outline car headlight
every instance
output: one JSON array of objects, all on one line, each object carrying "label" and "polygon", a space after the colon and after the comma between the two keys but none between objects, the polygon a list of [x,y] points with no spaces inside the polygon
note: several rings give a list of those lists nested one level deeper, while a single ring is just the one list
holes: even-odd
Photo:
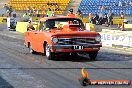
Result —
[{"label": "car headlight", "polygon": [[55,43],[59,42],[58,41],[58,38],[52,38],[52,42]]},{"label": "car headlight", "polygon": [[101,42],[101,36],[96,36],[95,39],[97,42]]}]

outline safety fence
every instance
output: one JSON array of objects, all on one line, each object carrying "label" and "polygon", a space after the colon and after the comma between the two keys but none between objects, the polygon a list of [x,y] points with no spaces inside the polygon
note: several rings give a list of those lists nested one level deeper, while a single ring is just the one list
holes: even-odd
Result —
[{"label": "safety fence", "polygon": [[[100,32],[101,36],[102,44],[104,46],[113,47],[124,48],[128,48],[132,50],[132,32],[130,31],[124,31],[126,32],[122,31],[124,32],[117,30],[119,31],[115,30],[117,31],[110,30],[108,31]],[[106,30],[105,28],[104,30]]]}]

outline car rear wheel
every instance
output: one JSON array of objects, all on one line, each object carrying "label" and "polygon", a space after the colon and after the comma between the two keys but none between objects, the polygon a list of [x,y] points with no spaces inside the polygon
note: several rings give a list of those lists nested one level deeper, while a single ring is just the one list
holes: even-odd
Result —
[{"label": "car rear wheel", "polygon": [[90,59],[92,60],[96,60],[96,59],[98,52],[98,51],[94,52],[90,52],[89,55]]},{"label": "car rear wheel", "polygon": [[30,53],[34,54],[35,52],[32,48],[32,46],[33,45],[29,44],[29,53]]},{"label": "car rear wheel", "polygon": [[55,53],[51,52],[50,48],[48,44],[46,44],[45,49],[45,51],[46,57],[50,60],[55,58]]},{"label": "car rear wheel", "polygon": [[70,53],[62,53],[62,55],[65,59],[66,58],[70,56]]}]

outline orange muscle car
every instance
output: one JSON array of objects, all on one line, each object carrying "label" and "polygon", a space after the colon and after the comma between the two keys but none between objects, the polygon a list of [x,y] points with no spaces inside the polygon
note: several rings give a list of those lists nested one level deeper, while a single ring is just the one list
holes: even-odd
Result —
[{"label": "orange muscle car", "polygon": [[92,32],[85,30],[85,26],[84,25],[80,19],[74,17],[60,16],[58,17],[47,17],[41,18],[37,28],[36,30],[28,31],[26,32],[25,39],[25,44],[27,48],[28,46],[30,54],[31,53],[38,52],[44,53],[48,59],[52,59],[55,58],[56,55],[60,54],[77,56],[80,53],[85,53],[89,54],[89,56],[91,60],[95,60],[99,50],[100,50],[100,47],[102,47],[101,41],[101,37],[99,33],[95,32]]}]

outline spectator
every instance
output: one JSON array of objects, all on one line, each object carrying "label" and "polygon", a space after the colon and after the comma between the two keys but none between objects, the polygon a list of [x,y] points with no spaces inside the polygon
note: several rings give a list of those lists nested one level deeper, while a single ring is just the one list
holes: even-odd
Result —
[{"label": "spectator", "polygon": [[13,10],[12,7],[13,6],[9,6],[9,13],[8,11],[10,18]]},{"label": "spectator", "polygon": [[99,15],[99,18],[103,18],[103,14],[101,12]]},{"label": "spectator", "polygon": [[111,12],[110,11],[107,15],[108,19],[108,26],[112,23],[113,15],[115,15]]},{"label": "spectator", "polygon": [[66,16],[72,17],[76,17],[74,13],[73,14],[73,9],[70,9],[68,15]]},{"label": "spectator", "polygon": [[54,0],[50,1],[51,2],[48,1],[47,5],[49,6],[53,6],[57,3],[54,3]]},{"label": "spectator", "polygon": [[128,3],[130,4],[128,5],[132,6],[132,1]]},{"label": "spectator", "polygon": [[125,2],[126,6],[129,6],[129,1],[127,1]]},{"label": "spectator", "polygon": [[47,6],[51,5],[49,1],[48,1],[47,5],[49,5]]},{"label": "spectator", "polygon": [[101,6],[100,9],[102,14],[105,14],[105,10],[108,9],[104,6]]},{"label": "spectator", "polygon": [[37,15],[36,14],[36,8],[34,6],[32,10],[33,12],[33,16]]},{"label": "spectator", "polygon": [[32,22],[33,21],[31,16],[29,16],[29,20]]},{"label": "spectator", "polygon": [[115,1],[114,4],[114,6],[118,6],[118,2]]},{"label": "spectator", "polygon": [[103,22],[105,25],[105,21],[107,24],[108,22],[107,18],[108,20],[107,13],[105,13],[103,18]]},{"label": "spectator", "polygon": [[95,17],[93,19],[93,24],[98,24],[99,19],[99,15],[97,14],[95,14]]},{"label": "spectator", "polygon": [[101,25],[103,24],[103,14],[101,12],[99,15],[98,24]]},{"label": "spectator", "polygon": [[27,26],[27,31],[35,30],[35,28],[34,28],[32,23],[29,19]]},{"label": "spectator", "polygon": [[6,3],[3,7],[5,10],[6,13],[8,9],[9,11],[9,7]]},{"label": "spectator", "polygon": [[28,14],[29,13],[24,13],[23,16],[23,20],[24,22],[28,22],[29,18],[30,18]]},{"label": "spectator", "polygon": [[123,6],[121,1],[120,0],[118,6],[122,7]]},{"label": "spectator", "polygon": [[60,8],[56,3],[54,6],[54,11],[59,11],[60,9]]},{"label": "spectator", "polygon": [[48,15],[42,14],[42,18],[46,17]]},{"label": "spectator", "polygon": [[54,5],[59,5],[56,3],[54,3]]},{"label": "spectator", "polygon": [[50,2],[51,6],[54,6],[54,0],[51,0]]},{"label": "spectator", "polygon": [[41,11],[42,16],[45,15],[45,9],[44,11],[45,7],[44,5],[42,6],[40,11]]},{"label": "spectator", "polygon": [[36,17],[40,17],[40,12],[39,14],[40,10],[37,10],[36,13]]},{"label": "spectator", "polygon": [[27,11],[27,12],[29,15],[30,17],[32,12],[32,11],[30,6],[28,6]]},{"label": "spectator", "polygon": [[17,11],[13,10],[12,15],[12,17],[16,18],[17,13],[15,12]]},{"label": "spectator", "polygon": [[123,18],[124,20],[124,14],[122,10],[120,14],[122,20]]},{"label": "spectator", "polygon": [[79,9],[76,14],[76,17],[82,20],[83,18],[82,13]]},{"label": "spectator", "polygon": [[54,12],[50,10],[52,9],[49,8],[46,15],[48,16],[46,17],[50,17],[54,16]]},{"label": "spectator", "polygon": [[92,21],[93,19],[92,12],[90,12],[89,15],[89,22],[92,23],[94,23]]}]

